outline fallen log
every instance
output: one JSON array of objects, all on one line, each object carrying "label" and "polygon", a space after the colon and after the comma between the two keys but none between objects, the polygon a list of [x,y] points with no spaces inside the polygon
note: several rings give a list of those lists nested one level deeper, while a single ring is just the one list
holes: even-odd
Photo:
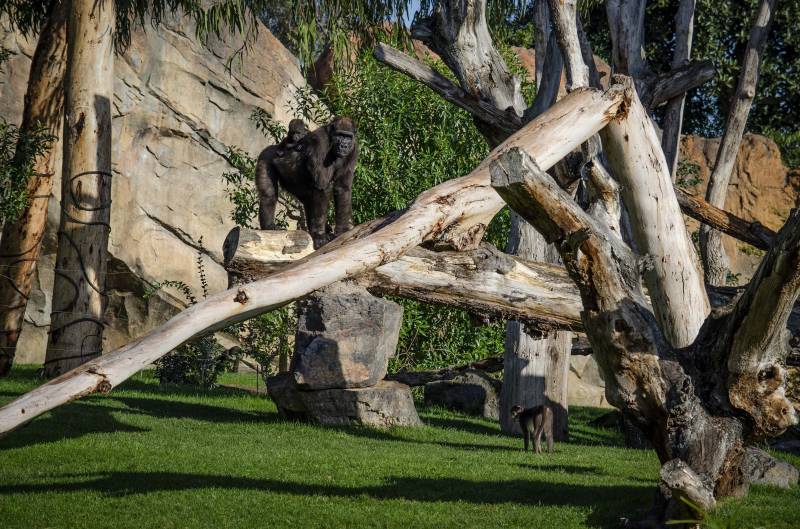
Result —
[{"label": "fallen log", "polygon": [[[449,251],[436,252],[419,247],[413,248],[395,261],[381,266],[358,277],[357,281],[375,295],[389,295],[436,304],[458,307],[485,318],[506,320],[514,318],[543,333],[553,330],[583,331],[580,318],[581,302],[579,294],[563,267],[545,263],[531,262],[501,252],[489,244],[483,242],[478,249],[461,252]],[[286,259],[286,254],[267,250],[280,246],[287,232],[260,232],[235,228],[226,240],[226,267],[232,284],[242,284],[265,278],[292,263]],[[247,242],[241,257],[233,242],[236,236]],[[295,235],[292,239],[300,239],[302,235]],[[277,256],[283,260],[274,261]]]},{"label": "fallen log", "polygon": [[0,434],[7,433],[44,412],[83,396],[99,391],[104,393],[195,336],[216,330],[279,307],[328,284],[358,275],[394,260],[413,247],[440,237],[457,238],[464,234],[482,234],[482,229],[503,206],[503,202],[490,186],[489,165],[500,153],[512,147],[519,147],[534,157],[543,168],[549,168],[615,118],[623,104],[624,90],[614,86],[605,92],[589,89],[574,91],[501,144],[469,175],[445,182],[419,195],[409,209],[366,227],[356,227],[357,240],[345,234],[346,243],[334,246],[331,250],[315,253],[294,265],[266,279],[215,294],[180,313],[158,328],[119,349],[76,368],[28,393],[0,409]]}]

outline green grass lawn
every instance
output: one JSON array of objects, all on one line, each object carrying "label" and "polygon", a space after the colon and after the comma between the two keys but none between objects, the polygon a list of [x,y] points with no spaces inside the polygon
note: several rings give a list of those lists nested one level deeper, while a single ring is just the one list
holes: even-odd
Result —
[{"label": "green grass lawn", "polygon": [[[92,396],[52,411],[0,441],[0,528],[153,528],[414,527],[515,527],[542,528],[617,527],[618,517],[640,515],[652,500],[659,465],[653,452],[624,449],[616,432],[586,426],[600,411],[581,407],[571,411],[571,443],[556,444],[555,454],[536,456],[521,451],[521,440],[501,435],[495,423],[433,409],[419,409],[426,426],[385,431],[362,428],[330,428],[281,420],[270,400],[225,387],[207,393],[192,388],[162,387],[146,373],[138,375],[107,396]],[[727,501],[718,509],[717,518],[737,521],[736,527],[797,528],[800,524],[800,491],[755,486],[745,500]],[[37,385],[32,367],[21,366],[8,379],[0,380],[0,405]],[[253,386],[255,375],[228,375],[223,382]]]}]

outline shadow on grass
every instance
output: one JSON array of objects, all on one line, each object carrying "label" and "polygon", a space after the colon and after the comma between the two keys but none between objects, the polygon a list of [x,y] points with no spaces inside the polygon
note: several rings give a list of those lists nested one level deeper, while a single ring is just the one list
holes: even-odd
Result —
[{"label": "shadow on grass", "polygon": [[[0,450],[26,447],[72,439],[95,433],[131,433],[146,432],[150,429],[128,424],[122,418],[126,415],[137,415],[163,419],[183,419],[225,424],[236,423],[264,423],[280,421],[277,413],[265,411],[247,412],[227,407],[172,400],[160,397],[176,394],[177,385],[162,389],[157,385],[134,381],[125,388],[153,394],[153,398],[112,394],[104,397],[90,397],[66,406],[56,408],[43,417],[38,418],[10,436],[0,439]],[[178,393],[195,396],[202,390],[181,389]],[[232,394],[239,395],[235,390]]]},{"label": "shadow on grass", "polygon": [[449,418],[425,416],[421,418],[425,424],[435,427],[442,428],[449,428],[481,435],[498,436],[502,435],[498,426],[494,425],[483,424],[474,420],[464,419],[456,417]]},{"label": "shadow on grass", "polygon": [[0,485],[0,494],[67,493],[97,492],[110,496],[122,496],[155,492],[212,489],[247,490],[309,496],[323,496],[362,499],[366,497],[379,500],[398,499],[422,502],[464,502],[476,504],[507,504],[585,507],[595,507],[586,519],[590,524],[606,527],[618,526],[617,514],[634,506],[647,506],[652,497],[653,488],[644,486],[592,485],[564,484],[533,480],[475,481],[453,478],[388,477],[382,485],[359,486],[349,487],[231,476],[160,472],[112,472],[100,474],[71,474],[56,476],[57,483]]}]

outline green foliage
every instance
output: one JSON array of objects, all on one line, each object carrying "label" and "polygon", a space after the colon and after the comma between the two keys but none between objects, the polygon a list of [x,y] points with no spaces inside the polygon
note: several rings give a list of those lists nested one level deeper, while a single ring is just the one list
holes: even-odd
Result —
[{"label": "green foliage", "polygon": [[[226,350],[217,340],[213,333],[208,333],[180,346],[155,362],[155,373],[161,384],[174,384],[198,386],[207,389],[214,387],[220,375],[224,372],[231,369],[239,354],[236,350]],[[183,294],[187,303],[191,305],[197,304],[197,299],[191,287],[182,281],[167,280],[157,283],[145,293],[145,300],[154,295],[156,291],[167,288],[175,289]],[[196,262],[203,298],[207,298],[209,293],[204,263],[204,250],[201,236]]]},{"label": "green foliage", "polygon": [[0,117],[0,225],[16,220],[29,203],[30,198],[27,189],[28,180],[35,175],[34,165],[37,158],[47,152],[55,138],[47,132],[44,127],[35,127],[30,133],[21,135],[19,128]]},{"label": "green foliage", "polygon": [[206,335],[184,345],[157,361],[155,372],[161,384],[176,384],[197,386],[208,389],[214,386],[220,374],[232,367],[235,359],[212,335]]},{"label": "green foliage", "polygon": [[224,331],[235,336],[241,345],[241,351],[243,355],[251,357],[259,363],[261,375],[265,378],[276,373],[276,360],[280,357],[289,359],[293,350],[293,337],[297,328],[297,319],[294,305],[290,305],[272,311],[229,327]]},{"label": "green foliage", "polygon": [[698,185],[703,181],[700,175],[700,167],[698,163],[685,158],[679,158],[678,165],[676,171],[676,186],[683,188],[689,188]]},{"label": "green foliage", "polygon": [[222,178],[226,185],[226,193],[233,206],[231,218],[239,227],[254,228],[253,221],[257,215],[259,198],[255,183],[255,160],[251,158],[243,151],[234,147],[228,147],[227,156],[229,162],[235,170],[223,173]]}]

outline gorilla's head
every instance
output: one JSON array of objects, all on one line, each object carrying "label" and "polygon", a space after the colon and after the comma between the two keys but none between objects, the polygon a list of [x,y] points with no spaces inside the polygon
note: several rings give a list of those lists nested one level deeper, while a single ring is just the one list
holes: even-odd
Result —
[{"label": "gorilla's head", "polygon": [[332,149],[337,157],[343,158],[349,155],[352,151],[355,145],[355,128],[351,120],[345,117],[336,117],[328,126]]},{"label": "gorilla's head", "polygon": [[289,124],[288,129],[287,138],[290,143],[294,144],[298,143],[301,139],[307,135],[308,129],[306,125],[303,120],[299,119],[292,119]]}]

